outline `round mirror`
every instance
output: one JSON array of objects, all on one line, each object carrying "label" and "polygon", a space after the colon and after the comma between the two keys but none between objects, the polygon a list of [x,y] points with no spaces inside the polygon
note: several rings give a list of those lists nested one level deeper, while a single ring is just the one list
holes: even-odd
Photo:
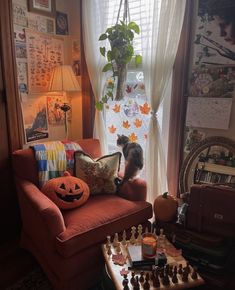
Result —
[{"label": "round mirror", "polygon": [[229,138],[221,137],[208,137],[203,140],[195,145],[185,159],[181,170],[180,175],[179,185],[180,193],[184,193],[189,191],[192,184],[198,183],[198,184],[231,183],[235,183],[235,142]]}]

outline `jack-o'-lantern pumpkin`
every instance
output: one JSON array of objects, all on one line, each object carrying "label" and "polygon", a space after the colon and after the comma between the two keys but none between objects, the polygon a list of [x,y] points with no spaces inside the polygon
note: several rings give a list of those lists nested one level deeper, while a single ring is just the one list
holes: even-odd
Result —
[{"label": "jack-o'-lantern pumpkin", "polygon": [[83,205],[87,200],[90,194],[89,186],[82,180],[76,177],[70,175],[70,173],[66,171],[64,174],[64,176],[51,179],[42,187],[42,192],[56,204],[59,208],[64,209],[69,209],[77,207]]},{"label": "jack-o'-lantern pumpkin", "polygon": [[154,202],[154,212],[156,220],[159,220],[164,222],[168,222],[174,220],[174,217],[175,219],[177,213],[178,203],[176,199],[172,196],[168,194],[168,191],[157,197]]}]

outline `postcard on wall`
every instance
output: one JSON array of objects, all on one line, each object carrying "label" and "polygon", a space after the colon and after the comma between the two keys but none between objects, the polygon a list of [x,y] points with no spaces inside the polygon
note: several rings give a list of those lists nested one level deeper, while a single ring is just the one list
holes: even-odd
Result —
[{"label": "postcard on wall", "polygon": [[34,32],[30,30],[26,30],[26,41],[28,56],[28,87],[30,93],[34,93],[47,92],[49,85],[52,71],[53,67],[64,63],[64,43],[63,39],[50,36],[42,33]]},{"label": "postcard on wall", "polygon": [[63,12],[56,11],[56,34],[61,35],[66,35],[70,34],[68,32],[68,18],[66,13],[61,13]]},{"label": "postcard on wall", "polygon": [[235,64],[235,45],[234,24],[235,12],[234,5],[234,1],[214,1],[213,5],[210,0],[199,0],[199,6],[196,27],[194,51],[194,64],[197,65],[203,64],[222,65],[228,65]]},{"label": "postcard on wall", "polygon": [[16,62],[17,68],[17,75],[19,90],[22,93],[26,93],[28,92],[27,83],[27,63],[22,61],[19,59],[18,58]]},{"label": "postcard on wall", "polygon": [[59,108],[63,105],[63,96],[47,96],[47,105],[48,119],[49,125],[63,125],[65,121],[65,115],[63,111]]},{"label": "postcard on wall", "polygon": [[33,13],[28,13],[28,28],[39,32],[51,34],[55,34],[55,20],[52,18],[47,17],[39,15],[37,15]]},{"label": "postcard on wall", "polygon": [[186,126],[193,127],[205,128],[216,129],[228,129],[229,125],[231,110],[233,98],[215,98],[193,97],[189,97],[188,100],[186,119]]},{"label": "postcard on wall", "polygon": [[72,58],[73,60],[77,60],[80,59],[80,44],[79,39],[72,39]]},{"label": "postcard on wall", "polygon": [[23,59],[26,61],[27,56],[26,45],[25,43],[21,42],[15,42],[15,48],[16,58]]},{"label": "postcard on wall", "polygon": [[46,101],[45,97],[41,97],[36,99],[34,98],[28,98],[27,102],[22,102],[22,108],[24,124],[24,127],[26,139],[27,142],[30,142],[38,140],[47,138],[49,137],[48,128],[48,124],[46,108]]},{"label": "postcard on wall", "polygon": [[21,26],[15,25],[14,26],[14,38],[16,42],[25,42],[26,40],[25,32],[25,28]]},{"label": "postcard on wall", "polygon": [[27,27],[28,22],[27,21],[27,6],[19,3],[14,3],[13,1],[13,20],[14,24],[22,26]]}]

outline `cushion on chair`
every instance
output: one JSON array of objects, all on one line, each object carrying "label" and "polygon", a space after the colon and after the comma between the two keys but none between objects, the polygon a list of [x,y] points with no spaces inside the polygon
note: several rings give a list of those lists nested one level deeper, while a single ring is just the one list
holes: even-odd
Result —
[{"label": "cushion on chair", "polygon": [[91,194],[102,194],[106,193],[111,194],[116,193],[117,189],[115,181],[116,177],[117,178],[120,165],[121,153],[117,152],[112,154],[103,156],[97,159],[94,159],[89,155],[80,150],[75,152],[75,167],[74,165],[75,172],[75,176],[85,181],[88,185],[90,189]]},{"label": "cushion on chair", "polygon": [[90,197],[85,205],[77,210],[69,211],[64,211],[62,212],[64,219],[66,230],[58,236],[56,243],[57,249],[62,256],[67,257],[72,255],[81,250],[94,244],[99,243],[105,240],[107,235],[111,235],[116,232],[120,232],[131,227],[132,226],[144,222],[152,217],[152,207],[150,203],[143,201],[129,201],[115,195],[99,195]]}]

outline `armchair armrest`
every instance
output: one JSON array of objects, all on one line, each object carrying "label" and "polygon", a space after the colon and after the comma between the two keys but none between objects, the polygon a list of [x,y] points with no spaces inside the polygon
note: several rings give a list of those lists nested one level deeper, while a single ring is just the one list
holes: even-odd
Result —
[{"label": "armchair armrest", "polygon": [[123,198],[133,201],[146,201],[147,193],[147,186],[146,181],[140,178],[136,178],[132,180],[129,180],[122,185],[119,190],[118,195]]},{"label": "armchair armrest", "polygon": [[40,218],[49,230],[50,231],[50,235],[54,237],[58,235],[66,229],[63,217],[61,212],[59,208],[31,182],[17,178],[16,179],[16,183],[21,210],[21,214],[24,221],[24,225],[37,228],[37,224],[33,224],[34,222],[34,217]]}]

